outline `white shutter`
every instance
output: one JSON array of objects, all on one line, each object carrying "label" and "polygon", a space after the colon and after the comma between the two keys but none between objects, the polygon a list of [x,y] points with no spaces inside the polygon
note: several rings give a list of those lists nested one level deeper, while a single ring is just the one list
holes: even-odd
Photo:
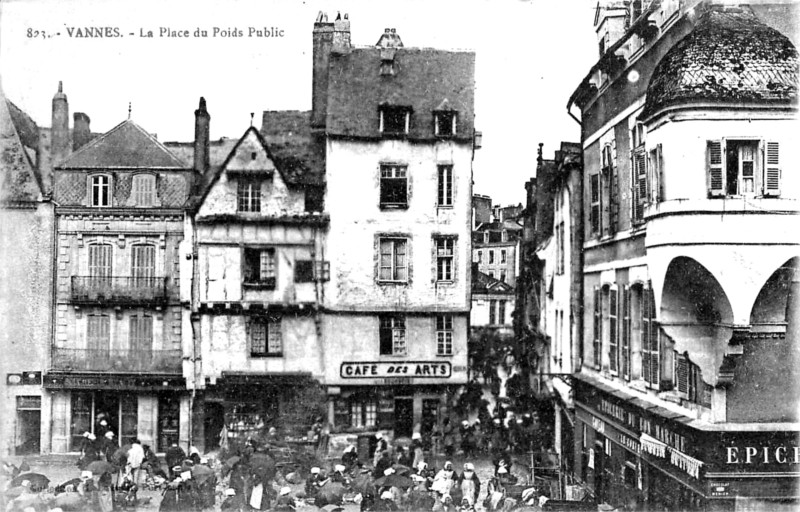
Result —
[{"label": "white shutter", "polygon": [[766,143],[765,160],[765,166],[763,196],[775,197],[780,195],[780,188],[781,174],[779,154],[779,142],[770,141]]},{"label": "white shutter", "polygon": [[725,195],[724,149],[723,144],[719,139],[714,141],[707,141],[707,163],[708,185],[708,191],[709,197],[720,197]]}]

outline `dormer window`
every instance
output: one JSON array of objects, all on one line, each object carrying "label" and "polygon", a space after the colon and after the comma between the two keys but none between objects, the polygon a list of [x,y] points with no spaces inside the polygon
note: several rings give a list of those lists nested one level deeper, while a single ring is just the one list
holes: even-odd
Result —
[{"label": "dormer window", "polygon": [[457,131],[457,113],[454,111],[442,111],[438,112],[434,112],[434,132],[436,136],[443,137],[448,137],[456,135]]},{"label": "dormer window", "polygon": [[380,120],[379,131],[385,135],[404,135],[408,134],[410,126],[410,115],[411,111],[410,107],[402,106],[382,106],[380,110]]},{"label": "dormer window", "polygon": [[111,178],[107,175],[92,175],[90,179],[91,207],[106,207],[111,206],[111,192],[110,194]]},{"label": "dormer window", "polygon": [[155,202],[156,188],[156,181],[155,176],[148,174],[138,174],[133,177],[132,184],[132,193],[135,205],[141,207],[146,207],[153,206]]}]

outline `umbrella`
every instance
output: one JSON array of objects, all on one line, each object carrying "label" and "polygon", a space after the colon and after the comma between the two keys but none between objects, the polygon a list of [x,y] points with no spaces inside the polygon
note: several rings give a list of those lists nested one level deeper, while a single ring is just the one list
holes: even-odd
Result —
[{"label": "umbrella", "polygon": [[363,473],[355,477],[351,487],[353,491],[365,495],[370,493],[374,493],[374,482],[371,476],[367,473]]},{"label": "umbrella", "polygon": [[210,467],[202,465],[199,465],[192,468],[192,478],[199,484],[204,482],[214,477],[215,475],[214,471]]},{"label": "umbrella", "polygon": [[126,443],[119,448],[115,451],[112,457],[113,460],[116,464],[121,466],[127,463],[128,453],[132,445]]},{"label": "umbrella", "polygon": [[44,475],[36,473],[22,473],[16,477],[9,483],[9,487],[14,487],[19,486],[26,480],[30,482],[30,490],[36,492],[45,489],[48,487],[50,480]]},{"label": "umbrella", "polygon": [[101,475],[107,473],[114,473],[117,471],[117,467],[110,463],[106,461],[102,460],[92,461],[87,467],[86,470],[91,471],[94,476]]},{"label": "umbrella", "polygon": [[394,464],[391,469],[394,469],[396,474],[401,475],[406,475],[410,473],[412,471],[410,467],[400,464]]},{"label": "umbrella", "polygon": [[345,487],[341,484],[336,482],[329,482],[320,488],[314,502],[318,507],[321,506],[330,504],[341,505],[343,502],[343,498],[346,491]]},{"label": "umbrella", "polygon": [[375,480],[375,485],[379,487],[397,487],[402,489],[411,487],[413,485],[413,481],[409,477],[395,473],[393,473],[387,476],[381,477]]}]

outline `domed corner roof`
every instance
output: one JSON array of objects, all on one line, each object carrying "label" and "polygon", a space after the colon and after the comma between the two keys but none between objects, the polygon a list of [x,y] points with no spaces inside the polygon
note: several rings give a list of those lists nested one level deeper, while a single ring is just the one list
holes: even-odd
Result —
[{"label": "domed corner roof", "polygon": [[712,9],[702,14],[693,31],[671,48],[655,68],[648,87],[643,118],[648,118],[663,108],[683,104],[737,104],[741,103],[790,104],[797,101],[798,85],[798,54],[796,48],[787,37],[762,22],[747,8],[732,10]]}]

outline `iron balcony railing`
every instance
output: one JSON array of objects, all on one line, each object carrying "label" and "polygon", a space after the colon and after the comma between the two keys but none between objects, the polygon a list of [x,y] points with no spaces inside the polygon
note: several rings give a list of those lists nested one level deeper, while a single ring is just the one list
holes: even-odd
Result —
[{"label": "iron balcony railing", "polygon": [[131,304],[141,304],[162,303],[167,300],[167,277],[107,277],[85,276],[72,276],[71,281],[71,298],[74,303]]},{"label": "iron balcony railing", "polygon": [[164,350],[77,349],[56,347],[53,351],[52,367],[56,370],[89,371],[96,372],[127,373],[131,372],[166,374],[182,373],[182,355],[180,349]]}]

